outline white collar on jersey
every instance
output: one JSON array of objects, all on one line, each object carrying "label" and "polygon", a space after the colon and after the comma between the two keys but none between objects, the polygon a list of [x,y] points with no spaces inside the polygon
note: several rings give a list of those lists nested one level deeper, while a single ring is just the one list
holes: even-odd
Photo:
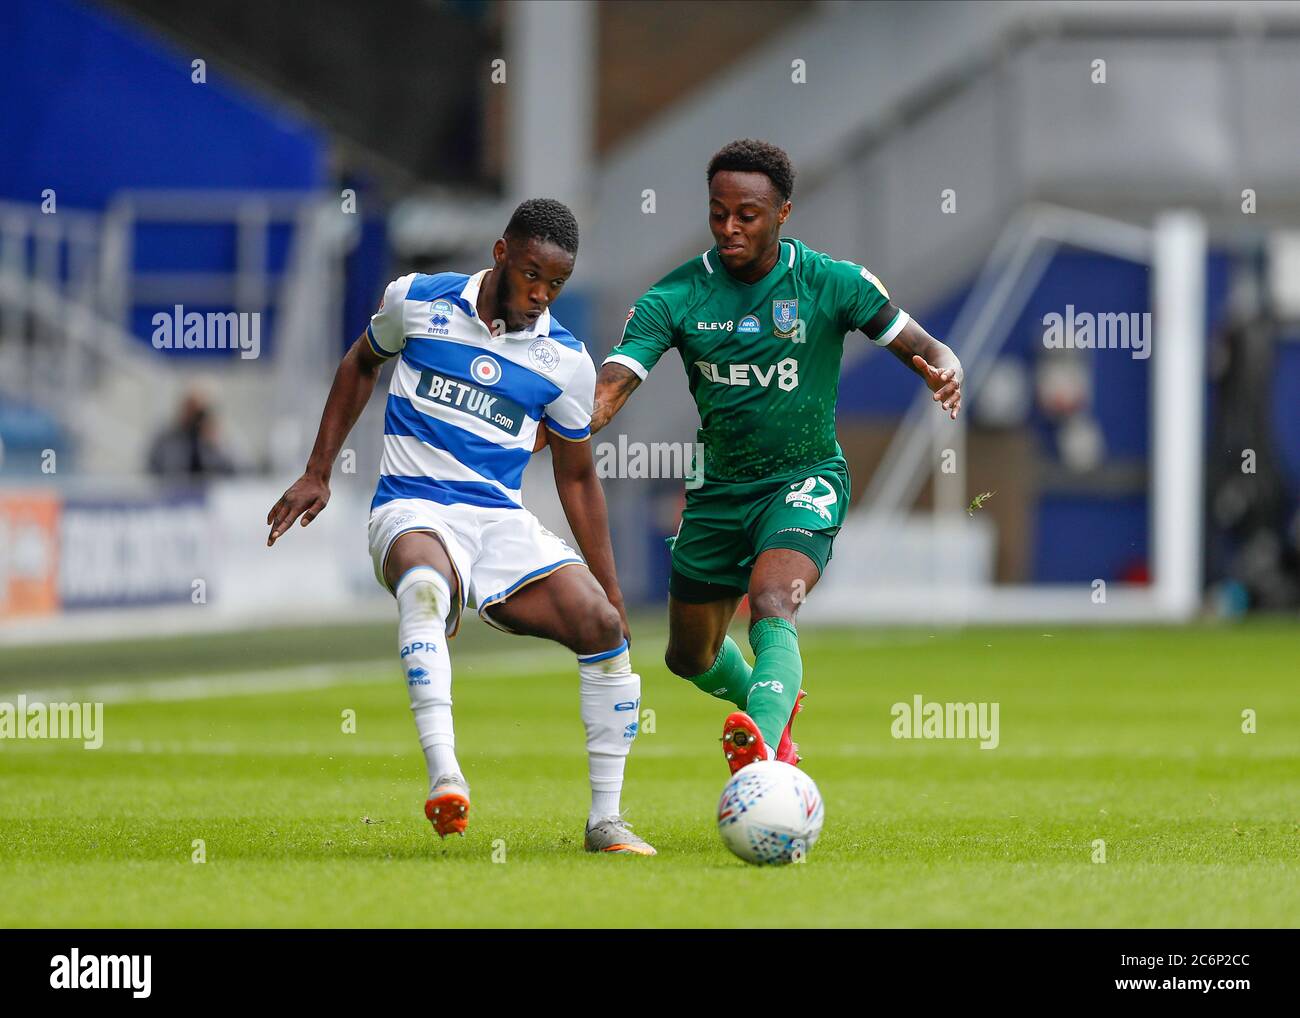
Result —
[{"label": "white collar on jersey", "polygon": [[[548,309],[543,311],[534,325],[529,329],[507,332],[496,338],[503,339],[531,339],[541,336],[549,336],[550,322],[550,313]],[[469,277],[460,295],[472,310],[475,320],[487,327],[478,316],[476,304],[482,281],[488,270],[483,269]]]}]

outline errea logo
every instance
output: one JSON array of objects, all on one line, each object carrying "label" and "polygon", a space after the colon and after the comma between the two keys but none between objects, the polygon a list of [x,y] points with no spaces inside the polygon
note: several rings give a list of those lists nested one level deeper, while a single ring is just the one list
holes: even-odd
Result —
[{"label": "errea logo", "polygon": [[450,325],[451,319],[454,314],[454,306],[447,299],[437,299],[430,306],[430,321],[429,330],[432,334],[445,336],[450,334]]}]

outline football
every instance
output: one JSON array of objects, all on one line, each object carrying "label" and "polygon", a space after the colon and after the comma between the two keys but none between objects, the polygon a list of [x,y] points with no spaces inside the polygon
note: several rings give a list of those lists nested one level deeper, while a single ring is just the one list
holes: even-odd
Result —
[{"label": "football", "polygon": [[824,805],[816,783],[804,772],[791,764],[775,761],[763,761],[745,767],[732,776],[723,791],[718,807],[717,822],[722,841],[739,858],[756,865],[779,865],[804,861],[820,834],[824,819]]}]

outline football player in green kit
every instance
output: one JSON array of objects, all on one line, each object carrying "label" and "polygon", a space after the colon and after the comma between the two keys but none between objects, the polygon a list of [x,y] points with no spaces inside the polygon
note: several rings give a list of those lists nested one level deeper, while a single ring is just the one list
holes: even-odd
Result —
[{"label": "football player in green kit", "polygon": [[[891,302],[884,286],[864,267],[824,255],[779,234],[790,213],[794,173],[786,152],[764,141],[740,140],[722,148],[708,164],[709,224],[716,246],[662,278],[630,308],[621,340],[598,374],[591,428],[594,433],[608,423],[668,348],[678,348],[701,420],[698,438],[704,449],[704,482],[688,493],[679,531],[672,543],[667,666],[703,691],[736,705],[723,726],[723,749],[731,771],[766,758],[798,763],[790,727],[801,706],[802,664],[794,620],[800,603],[816,584],[831,556],[832,543],[848,508],[850,479],[835,430],[835,411],[845,334],[858,329],[919,375],[954,421],[960,409],[962,370],[958,357]],[[752,667],[726,631],[744,594],[750,596]]]}]

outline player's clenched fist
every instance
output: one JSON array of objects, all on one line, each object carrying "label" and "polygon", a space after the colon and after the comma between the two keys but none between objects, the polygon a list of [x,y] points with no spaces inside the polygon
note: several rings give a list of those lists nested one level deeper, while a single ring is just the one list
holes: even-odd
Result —
[{"label": "player's clenched fist", "polygon": [[303,526],[307,525],[324,509],[330,498],[329,486],[322,478],[304,474],[289,488],[268,513],[267,522],[271,528],[267,542],[268,548],[301,517]]}]

